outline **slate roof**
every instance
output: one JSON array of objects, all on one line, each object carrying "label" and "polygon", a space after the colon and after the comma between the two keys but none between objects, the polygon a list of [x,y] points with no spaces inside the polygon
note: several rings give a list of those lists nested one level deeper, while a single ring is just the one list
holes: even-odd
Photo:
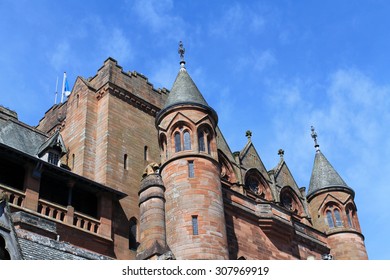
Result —
[{"label": "slate roof", "polygon": [[163,109],[170,107],[174,105],[185,103],[191,103],[198,104],[204,106],[209,106],[204,98],[198,89],[194,82],[185,69],[181,69],[178,74],[164,106]]},{"label": "slate roof", "polygon": [[56,148],[60,149],[62,155],[66,154],[67,152],[64,142],[61,135],[59,131],[57,131],[47,140],[41,145],[37,152],[38,156],[41,156],[47,149],[52,148]]},{"label": "slate roof", "polygon": [[168,95],[166,102],[163,107],[159,113],[157,118],[164,114],[167,110],[173,107],[183,105],[196,105],[208,109],[216,120],[218,119],[216,112],[210,107],[205,99],[190,76],[185,68],[181,68],[176,78],[171,90]]},{"label": "slate roof", "polygon": [[2,143],[13,148],[33,156],[36,156],[40,147],[48,138],[45,134],[41,133],[34,129],[23,124],[16,120],[10,120],[4,121],[3,119],[0,124],[0,143]]},{"label": "slate roof", "polygon": [[307,195],[308,197],[318,191],[324,189],[334,187],[344,188],[353,191],[344,181],[319,149],[316,153],[313,167]]}]

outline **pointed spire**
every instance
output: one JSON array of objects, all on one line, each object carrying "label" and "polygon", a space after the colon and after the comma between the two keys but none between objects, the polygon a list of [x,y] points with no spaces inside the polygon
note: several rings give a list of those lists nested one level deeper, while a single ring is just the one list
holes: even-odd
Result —
[{"label": "pointed spire", "polygon": [[185,50],[181,41],[180,40],[178,52],[181,59],[180,63],[181,67],[179,72],[175,80],[164,106],[157,116],[157,120],[158,119],[173,107],[181,106],[186,105],[193,105],[205,108],[205,109],[209,110],[212,116],[217,123],[218,117],[216,113],[208,104],[192,79],[188,73],[185,68],[185,64],[184,57]]},{"label": "pointed spire", "polygon": [[311,136],[314,140],[316,151],[316,153],[313,167],[307,195],[309,197],[320,190],[332,188],[338,188],[347,189],[353,193],[353,191],[344,181],[338,173],[327,159],[319,149],[319,145],[317,141],[317,134],[313,126],[311,126]]},{"label": "pointed spire", "polygon": [[318,152],[320,151],[318,142],[317,141],[317,132],[316,134],[314,126],[311,126],[311,132],[312,130],[311,136],[314,140],[316,151]]}]

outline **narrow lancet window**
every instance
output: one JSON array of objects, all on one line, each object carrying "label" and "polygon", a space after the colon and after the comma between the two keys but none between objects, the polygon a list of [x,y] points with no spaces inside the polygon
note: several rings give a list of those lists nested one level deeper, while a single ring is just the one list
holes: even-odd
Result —
[{"label": "narrow lancet window", "polygon": [[205,152],[205,147],[204,136],[204,132],[202,131],[200,131],[198,135],[198,139],[199,151],[201,152]]},{"label": "narrow lancet window", "polygon": [[148,146],[145,146],[144,149],[144,160],[147,161],[148,161],[148,156],[149,158],[148,151]]},{"label": "narrow lancet window", "polygon": [[181,151],[181,139],[179,131],[178,133],[177,131],[174,135],[175,148],[175,152],[177,152]]},{"label": "narrow lancet window", "polygon": [[191,140],[190,133],[187,131],[185,131],[183,135],[184,141],[184,150],[191,150]]},{"label": "narrow lancet window", "polygon": [[124,170],[127,170],[128,168],[128,155],[126,154],[124,154],[123,165]]},{"label": "narrow lancet window", "polygon": [[331,211],[327,211],[326,213],[327,221],[329,228],[334,228],[334,223]]},{"label": "narrow lancet window", "polygon": [[193,235],[197,235],[199,234],[198,229],[198,216],[192,216],[192,223]]},{"label": "narrow lancet window", "polygon": [[349,227],[353,228],[351,227],[353,227],[352,218],[352,210],[351,212],[348,208],[346,211],[346,213]]},{"label": "narrow lancet window", "polygon": [[193,178],[195,177],[194,174],[195,176],[194,171],[194,161],[188,161],[188,176],[189,178]]},{"label": "narrow lancet window", "polygon": [[336,224],[336,227],[340,227],[344,225],[343,224],[341,218],[340,213],[338,209],[335,209],[334,212]]}]

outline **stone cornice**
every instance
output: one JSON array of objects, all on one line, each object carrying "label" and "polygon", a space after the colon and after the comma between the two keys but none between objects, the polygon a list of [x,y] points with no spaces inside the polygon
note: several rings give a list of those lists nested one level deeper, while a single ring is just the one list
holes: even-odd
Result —
[{"label": "stone cornice", "polygon": [[154,117],[156,117],[157,113],[161,110],[158,107],[150,103],[130,92],[112,83],[108,82],[98,90],[97,90],[96,94],[96,98],[99,100],[108,93],[112,95],[141,110]]}]

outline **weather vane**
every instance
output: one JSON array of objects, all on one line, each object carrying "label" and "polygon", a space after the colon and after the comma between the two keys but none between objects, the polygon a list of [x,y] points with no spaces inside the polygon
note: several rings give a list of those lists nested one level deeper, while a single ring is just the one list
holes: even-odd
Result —
[{"label": "weather vane", "polygon": [[180,60],[181,58],[180,62],[181,68],[184,68],[185,62],[184,58],[185,48],[184,49],[183,44],[181,40],[179,43],[179,45],[178,52],[180,56]]},{"label": "weather vane", "polygon": [[314,140],[315,144],[314,148],[315,147],[318,152],[319,150],[319,145],[317,141],[317,132],[316,134],[315,129],[312,125],[311,128],[311,132],[312,130],[311,136]]}]

